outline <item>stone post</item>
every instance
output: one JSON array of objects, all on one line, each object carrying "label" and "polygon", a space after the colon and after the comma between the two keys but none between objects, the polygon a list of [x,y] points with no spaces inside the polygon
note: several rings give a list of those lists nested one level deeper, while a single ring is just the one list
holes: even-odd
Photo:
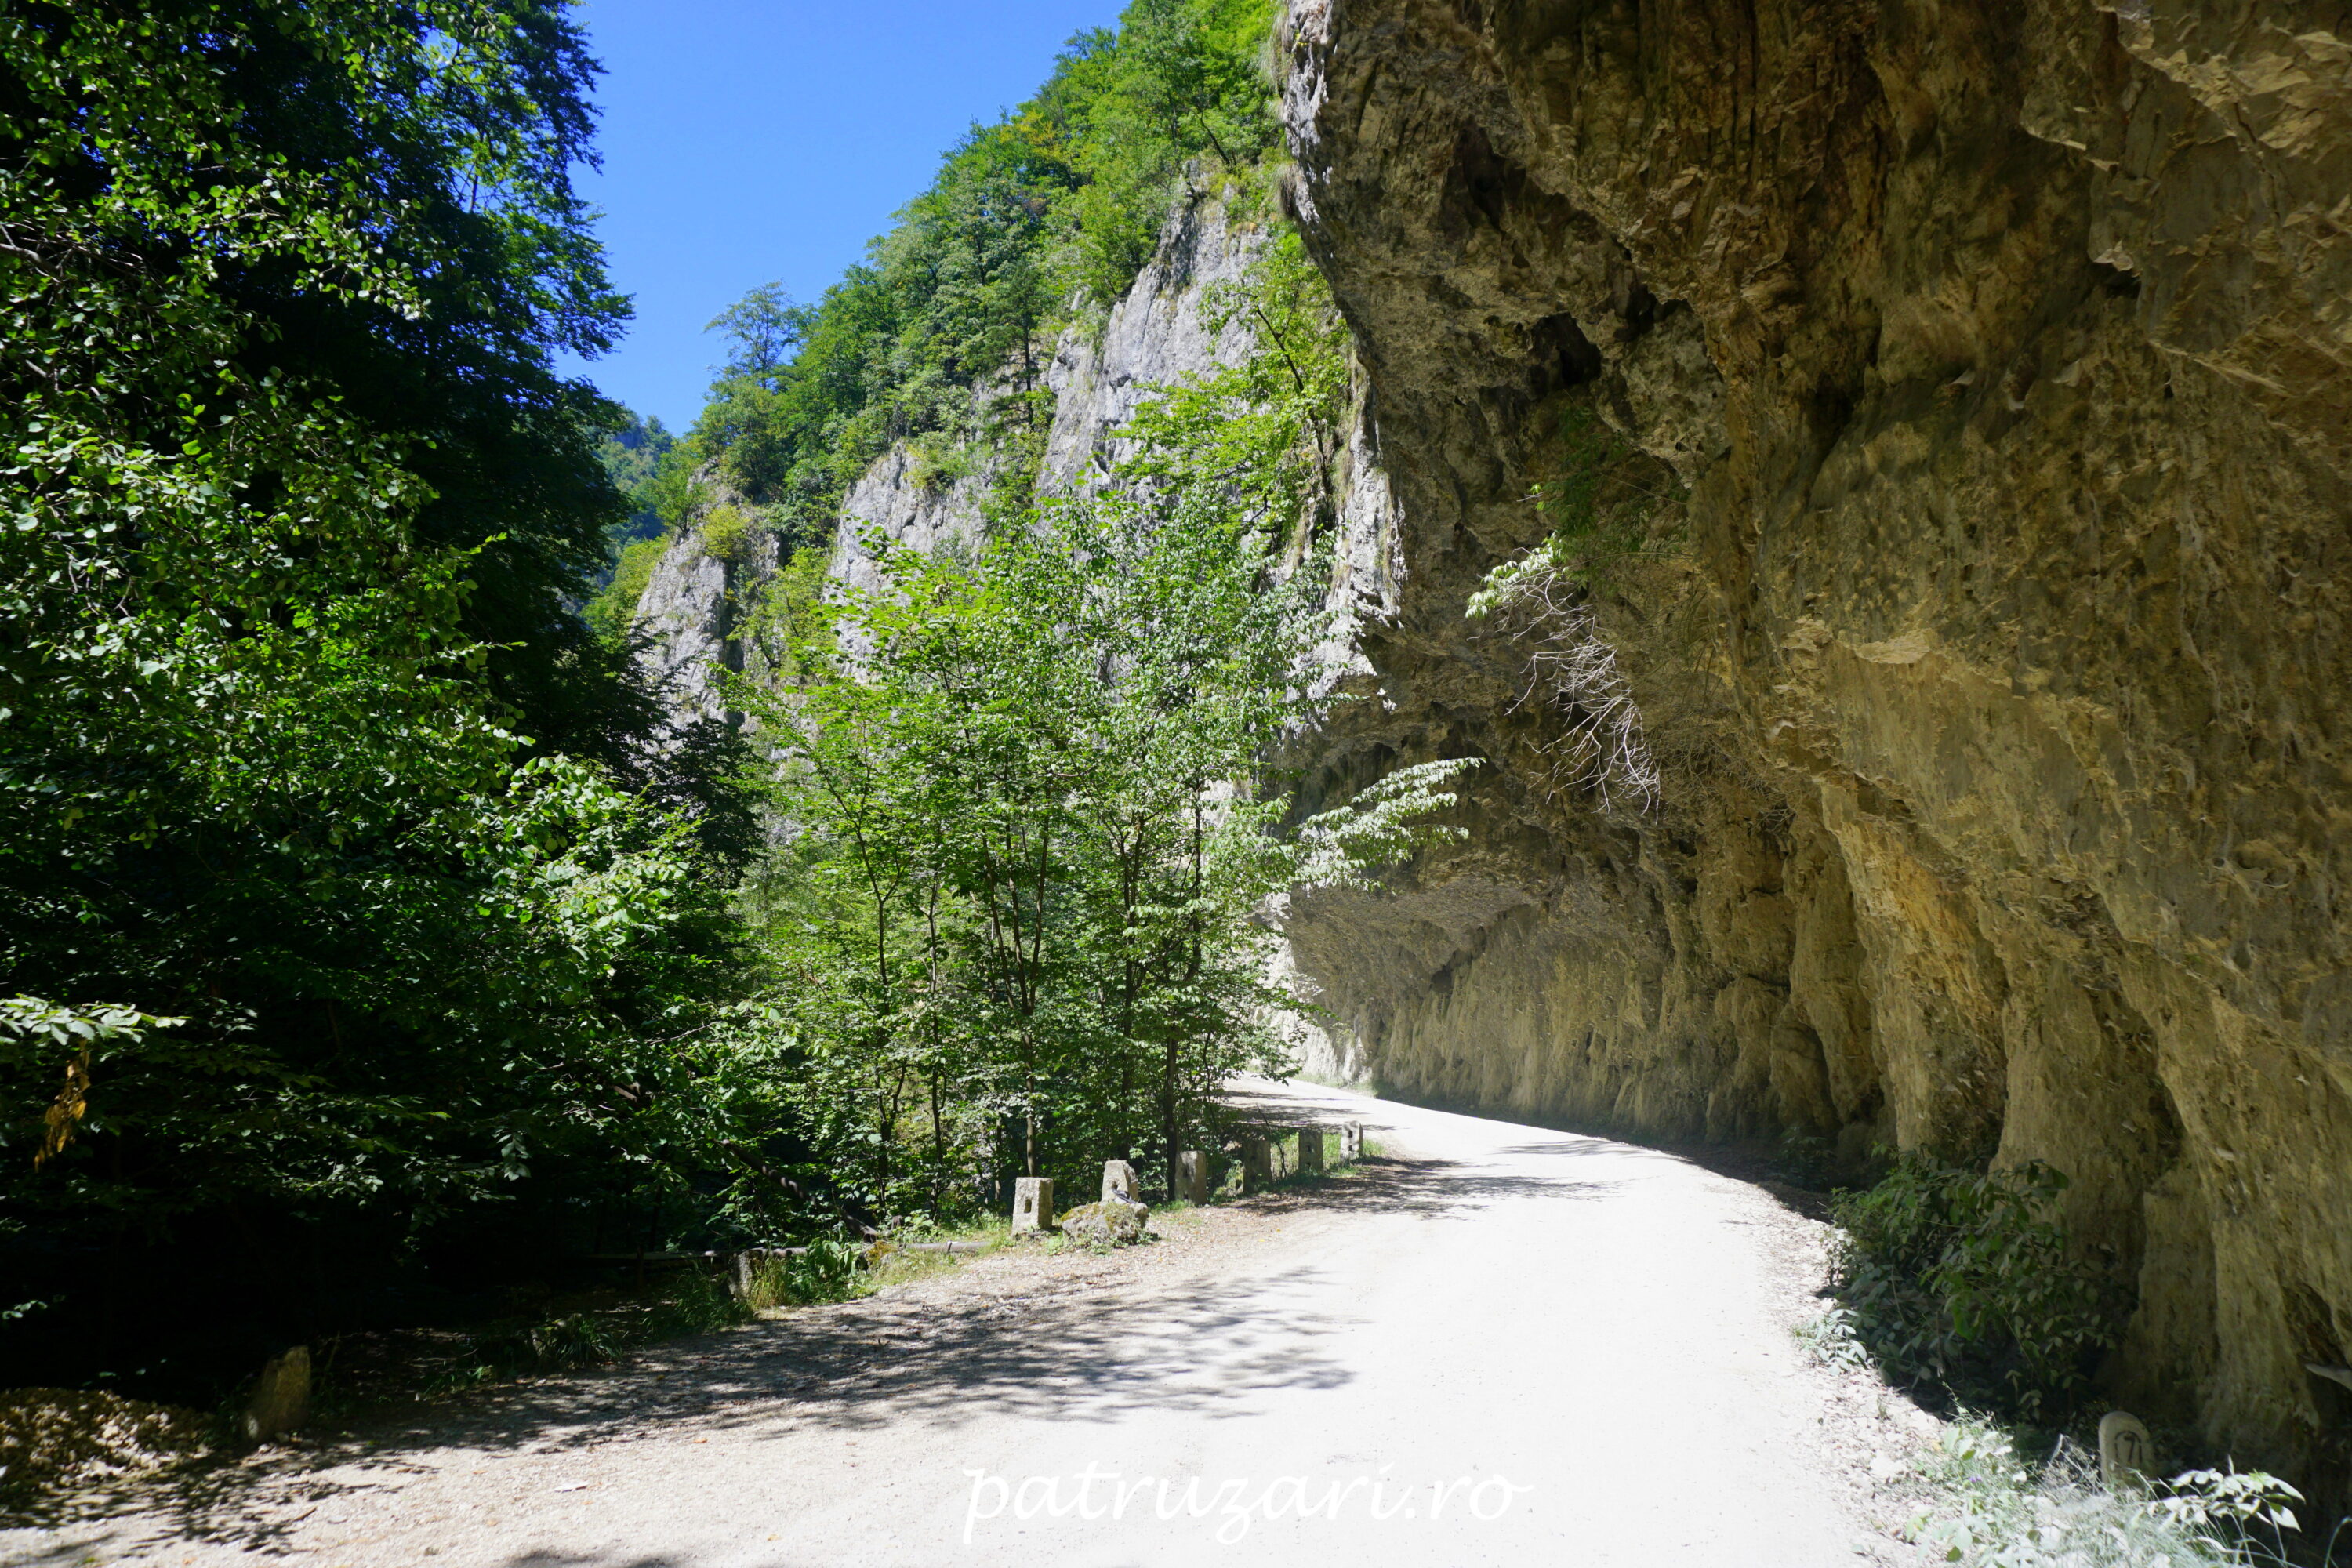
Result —
[{"label": "stone post", "polygon": [[1199,1151],[1186,1151],[1179,1153],[1175,1184],[1175,1197],[1196,1205],[1206,1204],[1208,1197],[1207,1162],[1205,1153]]},{"label": "stone post", "polygon": [[1324,1149],[1324,1133],[1319,1128],[1302,1128],[1297,1131],[1298,1170],[1302,1174],[1320,1174],[1325,1168]]},{"label": "stone post", "polygon": [[1363,1128],[1361,1124],[1349,1124],[1339,1129],[1341,1163],[1349,1163],[1360,1159],[1363,1152]]},{"label": "stone post", "polygon": [[1243,1191],[1246,1193],[1264,1190],[1273,1181],[1273,1166],[1268,1141],[1259,1134],[1244,1135],[1240,1142]]},{"label": "stone post", "polygon": [[755,1268],[754,1253],[747,1250],[735,1252],[729,1257],[729,1291],[731,1299],[740,1303],[750,1301],[753,1293]]},{"label": "stone post", "polygon": [[1054,1223],[1054,1198],[1053,1183],[1050,1178],[1016,1177],[1011,1228],[1014,1234],[1050,1230]]},{"label": "stone post", "polygon": [[244,1433],[248,1441],[263,1442],[299,1427],[307,1418],[311,1378],[310,1360],[307,1347],[298,1346],[269,1361],[265,1366],[250,1397],[243,1420]]},{"label": "stone post", "polygon": [[1114,1160],[1105,1162],[1103,1173],[1100,1200],[1107,1203],[1115,1199],[1131,1203],[1136,1201],[1137,1178],[1131,1164],[1125,1161]]},{"label": "stone post", "polygon": [[2137,1418],[2126,1412],[2115,1411],[2103,1415],[2098,1429],[2102,1479],[2111,1490],[2146,1484],[2148,1471],[2154,1468],[2153,1444],[2147,1428]]}]

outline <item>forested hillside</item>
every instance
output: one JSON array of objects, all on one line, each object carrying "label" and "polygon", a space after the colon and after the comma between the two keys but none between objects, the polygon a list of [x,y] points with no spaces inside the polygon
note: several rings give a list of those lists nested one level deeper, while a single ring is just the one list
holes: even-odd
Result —
[{"label": "forested hillside", "polygon": [[[1177,205],[1211,195],[1271,226],[1265,0],[1138,0],[1117,27],[1076,38],[1034,100],[969,135],[863,263],[812,305],[758,290],[718,321],[733,352],[701,420],[678,441],[556,372],[559,352],[593,356],[626,326],[572,177],[592,161],[593,59],[564,5],[242,2],[159,12],[110,4],[17,7],[0,59],[0,266],[10,342],[0,586],[11,631],[0,661],[0,1351],[14,1380],[106,1385],[208,1403],[276,1346],[318,1333],[444,1316],[593,1252],[798,1238],[946,1220],[994,1206],[1011,1175],[1197,1141],[1214,1084],[1235,1065],[1274,1065],[1256,904],[1297,879],[1340,880],[1403,843],[1442,768],[1281,837],[1244,787],[1269,737],[1309,711],[1298,669],[1319,623],[1281,563],[1311,542],[1312,474],[1347,381],[1334,315],[1289,240],[1223,306],[1260,345],[1247,363],[1154,405],[1131,470],[1082,497],[1033,493],[1050,406],[1040,369],[1064,333],[1098,331]],[[803,552],[747,605],[768,655],[722,721],[682,728],[646,674],[633,608],[669,529],[687,523]],[[944,481],[982,463],[995,476],[987,527],[946,558],[887,555],[885,589],[845,595],[819,585],[845,489],[895,444]]]},{"label": "forested hillside", "polygon": [[[861,265],[811,307],[759,289],[711,323],[734,350],[701,417],[649,487],[670,526],[651,570],[625,569],[590,614],[677,677],[679,714],[739,723],[765,760],[745,774],[769,828],[740,884],[748,991],[732,1037],[770,1068],[772,1184],[738,1188],[731,1223],[788,1228],[946,1221],[988,1207],[1015,1173],[1081,1185],[1106,1155],[1130,1158],[1160,1183],[1181,1148],[1216,1146],[1215,1094],[1234,1069],[1286,1065],[1266,900],[1292,887],[1349,880],[1423,833],[1455,763],[1404,770],[1381,788],[1276,832],[1288,795],[1265,771],[1279,737],[1316,721],[1333,694],[1312,672],[1325,617],[1332,460],[1349,392],[1344,330],[1271,195],[1277,162],[1264,49],[1271,6],[1139,0],[1117,28],[1078,37],[1036,98],[967,137]],[[1099,339],[1210,214],[1247,263],[1186,293],[1224,349],[1148,388],[1083,475],[1048,472],[1059,364]],[[940,528],[919,538],[878,523],[872,506],[929,506]]]}]

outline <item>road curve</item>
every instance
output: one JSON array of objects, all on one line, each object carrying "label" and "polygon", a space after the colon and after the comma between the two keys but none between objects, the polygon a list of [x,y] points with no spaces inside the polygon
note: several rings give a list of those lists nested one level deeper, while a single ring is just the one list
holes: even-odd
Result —
[{"label": "road curve", "polygon": [[1184,1266],[990,1296],[984,1262],[961,1289],[860,1314],[798,1313],[511,1397],[491,1415],[278,1474],[234,1510],[131,1520],[9,1541],[0,1562],[240,1562],[253,1546],[350,1568],[935,1568],[950,1563],[1077,1568],[1204,1564],[1810,1568],[1875,1559],[1883,1548],[1845,1510],[1821,1448],[1825,1384],[1789,1333],[1811,1307],[1803,1229],[1763,1194],[1670,1155],[1614,1142],[1300,1087],[1258,1089],[1277,1119],[1363,1121],[1392,1163],[1225,1246],[1192,1249]]}]

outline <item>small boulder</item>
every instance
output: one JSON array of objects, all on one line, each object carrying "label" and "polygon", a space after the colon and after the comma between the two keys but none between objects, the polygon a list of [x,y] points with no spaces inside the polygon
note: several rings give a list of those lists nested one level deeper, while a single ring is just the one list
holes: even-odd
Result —
[{"label": "small boulder", "polygon": [[1061,1218],[1060,1228],[1073,1239],[1097,1246],[1130,1245],[1144,1239],[1145,1222],[1150,1210],[1145,1205],[1113,1198],[1076,1208]]},{"label": "small boulder", "polygon": [[296,1346],[267,1363],[251,1394],[242,1423],[245,1436],[250,1441],[267,1441],[299,1427],[307,1420],[311,1384],[311,1367],[307,1347]]}]

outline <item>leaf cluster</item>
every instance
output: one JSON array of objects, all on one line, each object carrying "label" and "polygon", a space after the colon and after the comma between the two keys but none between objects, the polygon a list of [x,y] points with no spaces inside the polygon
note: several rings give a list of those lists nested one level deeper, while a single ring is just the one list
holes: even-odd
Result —
[{"label": "leaf cluster", "polygon": [[1848,1312],[1851,1328],[1892,1375],[2036,1420],[2061,1421],[2082,1395],[2096,1356],[2115,1343],[2123,1316],[2105,1272],[2074,1251],[2053,1213],[2066,1178],[2040,1162],[2010,1170],[1973,1172],[1912,1152],[1870,1189],[1839,1194],[1832,1205],[1840,1232],[1833,1246],[1831,1292]]}]

